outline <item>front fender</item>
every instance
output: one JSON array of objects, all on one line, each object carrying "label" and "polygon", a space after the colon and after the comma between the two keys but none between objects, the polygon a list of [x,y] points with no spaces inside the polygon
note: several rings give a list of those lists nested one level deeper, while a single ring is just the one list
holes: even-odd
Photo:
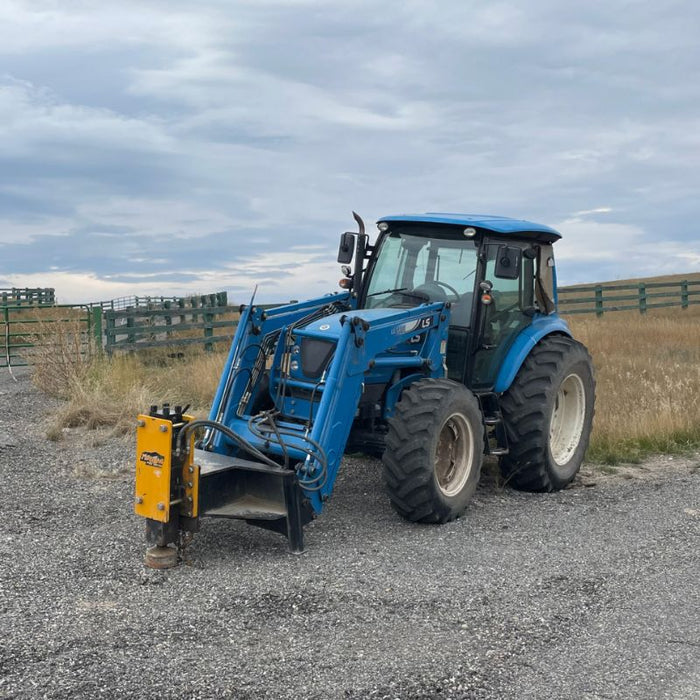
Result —
[{"label": "front fender", "polygon": [[495,393],[502,393],[508,390],[517,373],[534,346],[545,336],[555,334],[572,335],[568,325],[557,313],[547,315],[539,315],[534,317],[532,323],[520,332],[506,354],[495,382],[494,389]]}]

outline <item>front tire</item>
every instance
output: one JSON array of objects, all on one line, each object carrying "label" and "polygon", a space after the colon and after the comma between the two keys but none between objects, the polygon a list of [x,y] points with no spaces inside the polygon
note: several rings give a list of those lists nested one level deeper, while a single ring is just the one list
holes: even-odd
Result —
[{"label": "front tire", "polygon": [[479,478],[484,447],[481,415],[478,403],[473,394],[463,385],[444,379],[424,379],[416,382],[404,391],[396,407],[394,417],[389,419],[385,453],[382,458],[384,479],[392,506],[401,516],[411,521],[427,523],[444,523],[459,517],[465,510],[476,488]]},{"label": "front tire", "polygon": [[501,399],[501,407],[509,444],[509,454],[500,459],[501,472],[507,483],[520,490],[540,492],[560,490],[570,483],[580,469],[589,441],[594,411],[595,382],[592,361],[585,347],[568,336],[547,336],[537,344],[523,364],[511,386]]}]

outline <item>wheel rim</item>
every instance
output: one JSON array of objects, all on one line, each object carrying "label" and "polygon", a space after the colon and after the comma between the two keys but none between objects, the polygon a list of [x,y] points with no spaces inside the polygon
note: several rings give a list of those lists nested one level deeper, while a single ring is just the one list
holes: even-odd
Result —
[{"label": "wheel rim", "polygon": [[551,456],[557,465],[562,466],[570,461],[579,445],[583,430],[585,418],[585,391],[583,382],[578,375],[572,373],[563,380],[559,388],[556,396],[550,424],[549,441]]},{"label": "wheel rim", "polygon": [[469,477],[474,460],[472,447],[473,443],[473,435],[470,423],[460,413],[454,413],[448,417],[442,427],[438,438],[435,456],[435,472],[438,486],[444,495],[449,497],[454,496],[462,490]]}]

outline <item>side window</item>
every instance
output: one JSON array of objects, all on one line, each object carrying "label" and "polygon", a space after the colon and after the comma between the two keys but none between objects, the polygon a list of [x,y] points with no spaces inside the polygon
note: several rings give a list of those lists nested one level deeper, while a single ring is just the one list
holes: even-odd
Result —
[{"label": "side window", "polygon": [[530,324],[534,307],[534,265],[532,260],[522,256],[520,273],[517,279],[507,279],[497,278],[494,273],[498,244],[490,244],[488,250],[488,256],[484,278],[493,284],[491,295],[493,300],[490,305],[480,307],[484,316],[483,329],[480,346],[476,353],[472,383],[476,387],[489,385],[494,382],[504,358],[513,342],[522,329]]},{"label": "side window", "polygon": [[534,303],[534,295],[535,273],[534,260],[521,256],[521,269],[517,279],[504,279],[495,277],[495,259],[497,247],[492,245],[489,250],[485,274],[485,279],[493,282],[494,302],[500,311],[511,310],[525,311],[532,308]]}]

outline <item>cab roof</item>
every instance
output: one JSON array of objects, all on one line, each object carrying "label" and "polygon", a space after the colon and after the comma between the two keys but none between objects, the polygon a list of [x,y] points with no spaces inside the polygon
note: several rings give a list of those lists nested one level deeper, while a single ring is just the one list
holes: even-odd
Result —
[{"label": "cab roof", "polygon": [[561,238],[561,234],[554,229],[544,225],[528,221],[499,216],[489,215],[450,213],[434,212],[429,212],[421,214],[409,214],[393,215],[380,218],[377,223],[386,222],[408,222],[455,225],[478,228],[490,232],[500,234],[512,234],[551,243]]}]

